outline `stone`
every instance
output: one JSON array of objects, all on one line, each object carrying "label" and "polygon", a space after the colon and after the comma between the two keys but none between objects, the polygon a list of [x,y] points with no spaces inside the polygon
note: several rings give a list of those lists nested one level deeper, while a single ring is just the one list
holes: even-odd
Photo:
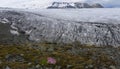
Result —
[{"label": "stone", "polygon": [[0,64],[2,64],[2,61],[0,59]]},{"label": "stone", "polygon": [[36,68],[40,68],[40,67],[39,63],[37,66],[36,64]]},{"label": "stone", "polygon": [[48,49],[46,47],[42,46],[40,46],[40,51],[42,52],[44,52]]},{"label": "stone", "polygon": [[31,65],[33,63],[29,62],[28,65]]},{"label": "stone", "polygon": [[24,60],[24,59],[21,55],[17,54],[9,54],[5,56],[6,61],[11,62],[23,62]]},{"label": "stone", "polygon": [[89,69],[93,69],[95,67],[92,65],[88,65],[84,68]]},{"label": "stone", "polygon": [[24,54],[20,54],[20,56],[24,56]]},{"label": "stone", "polygon": [[111,69],[116,69],[116,67],[111,65],[110,68]]},{"label": "stone", "polygon": [[67,65],[67,69],[69,69],[73,67],[73,65]]},{"label": "stone", "polygon": [[54,47],[51,46],[50,49],[49,47],[47,51],[52,52],[54,51]]},{"label": "stone", "polygon": [[12,69],[8,66],[7,65],[5,69]]}]

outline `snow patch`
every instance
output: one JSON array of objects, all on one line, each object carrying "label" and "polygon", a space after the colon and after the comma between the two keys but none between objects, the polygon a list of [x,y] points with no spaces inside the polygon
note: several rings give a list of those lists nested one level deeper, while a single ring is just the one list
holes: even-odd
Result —
[{"label": "snow patch", "polygon": [[4,23],[9,23],[9,20],[5,18],[4,18],[0,20],[0,22],[6,24]]},{"label": "snow patch", "polygon": [[19,35],[19,32],[15,30],[10,30],[10,33],[14,35]]}]

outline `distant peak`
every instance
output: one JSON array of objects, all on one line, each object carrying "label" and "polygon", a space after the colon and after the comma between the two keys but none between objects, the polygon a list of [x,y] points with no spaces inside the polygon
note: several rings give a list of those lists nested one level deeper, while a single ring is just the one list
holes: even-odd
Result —
[{"label": "distant peak", "polygon": [[47,7],[49,9],[53,9],[54,8],[58,9],[65,8],[104,8],[101,4],[97,3],[89,4],[90,3],[78,2],[53,2],[51,6]]}]

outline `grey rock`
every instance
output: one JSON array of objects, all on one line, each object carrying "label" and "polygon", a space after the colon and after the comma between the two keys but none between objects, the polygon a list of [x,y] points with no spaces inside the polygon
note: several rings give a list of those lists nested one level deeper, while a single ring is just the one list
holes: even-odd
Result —
[{"label": "grey rock", "polygon": [[67,69],[69,69],[73,67],[73,65],[67,65]]},{"label": "grey rock", "polygon": [[12,69],[8,66],[7,65],[5,69]]},{"label": "grey rock", "polygon": [[53,69],[61,69],[63,67],[59,66],[55,66],[55,68]]},{"label": "grey rock", "polygon": [[84,68],[87,69],[93,69],[95,67],[92,65],[88,65]]},{"label": "grey rock", "polygon": [[116,67],[111,65],[110,68],[111,69],[116,69]]},{"label": "grey rock", "polygon": [[28,65],[31,65],[33,63],[29,62]]},{"label": "grey rock", "polygon": [[5,56],[6,61],[11,62],[23,62],[24,60],[24,59],[21,55],[17,54],[9,54]]},{"label": "grey rock", "polygon": [[2,61],[0,59],[0,64],[2,64]]},{"label": "grey rock", "polygon": [[24,54],[20,54],[20,56],[24,56]]},{"label": "grey rock", "polygon": [[43,52],[47,50],[47,48],[43,46],[40,46],[40,51]]},{"label": "grey rock", "polygon": [[52,52],[54,51],[54,47],[51,46],[47,51]]},{"label": "grey rock", "polygon": [[40,67],[39,63],[37,66],[36,64],[36,68],[40,68]]}]

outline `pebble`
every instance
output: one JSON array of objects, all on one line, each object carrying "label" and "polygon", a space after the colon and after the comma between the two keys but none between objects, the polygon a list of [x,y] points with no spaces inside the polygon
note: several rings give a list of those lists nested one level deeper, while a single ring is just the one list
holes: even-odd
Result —
[{"label": "pebble", "polygon": [[31,65],[33,63],[29,62],[28,65]]},{"label": "pebble", "polygon": [[24,56],[24,54],[20,54],[20,56]]},{"label": "pebble", "polygon": [[53,52],[54,50],[53,46],[52,48],[51,46],[48,50],[49,52]]},{"label": "pebble", "polygon": [[93,68],[93,65],[89,65],[85,67],[86,69]]},{"label": "pebble", "polygon": [[5,69],[12,69],[8,66],[7,65]]},{"label": "pebble", "polygon": [[2,64],[2,61],[0,59],[0,64]]},{"label": "pebble", "polygon": [[42,46],[40,46],[40,51],[42,51],[42,52],[46,51],[46,47]]},{"label": "pebble", "polygon": [[71,65],[67,65],[67,68],[71,68],[73,66]]},{"label": "pebble", "polygon": [[16,62],[16,61],[20,62],[24,61],[24,59],[21,55],[17,54],[9,54],[5,56],[5,59],[10,62]]},{"label": "pebble", "polygon": [[39,68],[41,66],[38,64],[37,63],[36,68]]},{"label": "pebble", "polygon": [[110,69],[116,69],[116,67],[114,66],[110,66]]}]

